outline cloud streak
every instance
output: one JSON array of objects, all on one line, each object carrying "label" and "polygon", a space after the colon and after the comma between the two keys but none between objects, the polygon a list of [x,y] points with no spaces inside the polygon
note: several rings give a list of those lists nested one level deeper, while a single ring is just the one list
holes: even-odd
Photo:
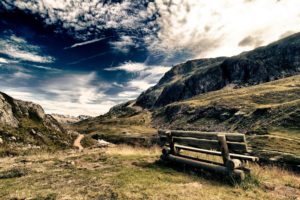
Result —
[{"label": "cloud streak", "polygon": [[[39,63],[51,63],[55,60],[53,57],[49,56],[41,55],[42,51],[40,47],[35,45],[30,44],[24,39],[20,37],[18,37],[13,34],[10,34],[12,35],[0,39],[0,53],[1,53],[13,59],[17,59],[17,60],[34,62]],[[3,59],[2,57],[2,61],[4,61]]]},{"label": "cloud streak", "polygon": [[87,45],[101,41],[106,39],[110,37],[105,37],[107,38],[102,38],[90,40],[84,42],[76,43],[68,47],[63,48],[65,49],[69,49],[81,46]]}]

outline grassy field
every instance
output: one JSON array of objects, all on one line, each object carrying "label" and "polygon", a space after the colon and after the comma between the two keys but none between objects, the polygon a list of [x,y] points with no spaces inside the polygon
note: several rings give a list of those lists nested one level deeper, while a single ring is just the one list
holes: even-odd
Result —
[{"label": "grassy field", "polygon": [[92,119],[83,121],[73,125],[68,128],[72,128],[81,133],[98,134],[123,136],[121,135],[142,136],[150,136],[156,133],[156,129],[153,128],[151,124],[152,118],[151,112],[147,111],[138,111],[137,113],[133,114],[118,116],[105,116],[107,115],[97,117]]},{"label": "grassy field", "polygon": [[86,149],[82,152],[78,152],[74,150],[62,151],[55,153],[40,152],[33,155],[1,158],[0,177],[0,195],[2,200],[11,199],[34,199],[38,200],[65,199],[167,199],[242,199],[300,199],[300,176],[296,174],[274,167],[260,167],[255,165],[251,166],[252,170],[252,176],[243,183],[233,185],[177,168],[158,163],[160,153],[160,149],[155,147],[150,149],[127,147],[129,146],[116,146],[103,149],[96,148],[92,149]]}]

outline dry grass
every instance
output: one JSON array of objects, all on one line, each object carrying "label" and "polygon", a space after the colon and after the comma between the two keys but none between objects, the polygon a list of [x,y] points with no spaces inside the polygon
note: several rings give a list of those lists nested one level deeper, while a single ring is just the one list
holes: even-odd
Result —
[{"label": "dry grass", "polygon": [[115,155],[128,156],[132,155],[141,156],[159,156],[161,152],[161,148],[157,146],[155,146],[146,150],[142,147],[134,147],[126,145],[119,145],[107,149],[106,152],[109,155]]},{"label": "dry grass", "polygon": [[149,111],[144,110],[139,113],[134,115],[124,116],[113,117],[109,116],[102,116],[91,120],[87,122],[75,124],[71,128],[81,133],[98,134],[106,135],[131,136],[150,136],[156,133],[156,129],[151,126],[152,117]]},{"label": "dry grass", "polygon": [[179,103],[189,104],[187,105],[192,106],[204,106],[212,104],[213,102],[217,103],[221,103],[225,105],[243,106],[246,110],[252,107],[258,108],[273,107],[277,107],[282,104],[299,102],[300,88],[300,75],[291,77],[258,85],[243,88],[235,89],[229,88],[225,88],[221,90],[205,93]]},{"label": "dry grass", "polygon": [[54,154],[44,152],[38,155],[14,157],[15,158],[4,158],[0,160],[1,164],[0,173],[12,172],[12,169],[21,169],[27,172],[21,176],[0,179],[0,195],[3,200],[16,198],[17,199],[120,199],[236,199],[295,199],[300,198],[300,179],[299,175],[274,167],[267,167],[251,166],[253,170],[253,176],[242,185],[232,186],[220,181],[208,179],[193,173],[187,172],[157,163],[160,153],[160,149],[156,147],[148,149],[129,147],[124,145],[105,149],[86,149],[82,152],[70,151],[61,151]]}]

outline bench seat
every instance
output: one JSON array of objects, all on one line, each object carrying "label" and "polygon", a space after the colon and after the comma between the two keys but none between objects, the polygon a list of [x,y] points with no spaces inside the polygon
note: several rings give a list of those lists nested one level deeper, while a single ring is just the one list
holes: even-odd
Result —
[{"label": "bench seat", "polygon": [[[165,161],[171,161],[186,164],[195,167],[203,168],[202,169],[236,177],[241,180],[243,180],[245,176],[245,172],[250,170],[246,169],[244,164],[248,161],[255,162],[259,161],[258,157],[248,155],[251,151],[247,145],[245,135],[240,133],[209,132],[173,130],[159,130],[158,132],[160,139],[161,145],[163,148],[161,159]],[[219,163],[188,156],[182,154],[181,151],[187,151],[223,157],[222,158],[223,162]]]}]

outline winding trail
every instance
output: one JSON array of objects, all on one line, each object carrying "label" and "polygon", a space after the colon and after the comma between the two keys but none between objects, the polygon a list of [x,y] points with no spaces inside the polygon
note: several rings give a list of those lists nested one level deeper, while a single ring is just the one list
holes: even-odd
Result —
[{"label": "winding trail", "polygon": [[77,138],[75,140],[73,144],[74,147],[76,147],[81,151],[84,149],[82,145],[81,146],[81,141],[84,137],[84,135],[83,134],[79,134]]}]

